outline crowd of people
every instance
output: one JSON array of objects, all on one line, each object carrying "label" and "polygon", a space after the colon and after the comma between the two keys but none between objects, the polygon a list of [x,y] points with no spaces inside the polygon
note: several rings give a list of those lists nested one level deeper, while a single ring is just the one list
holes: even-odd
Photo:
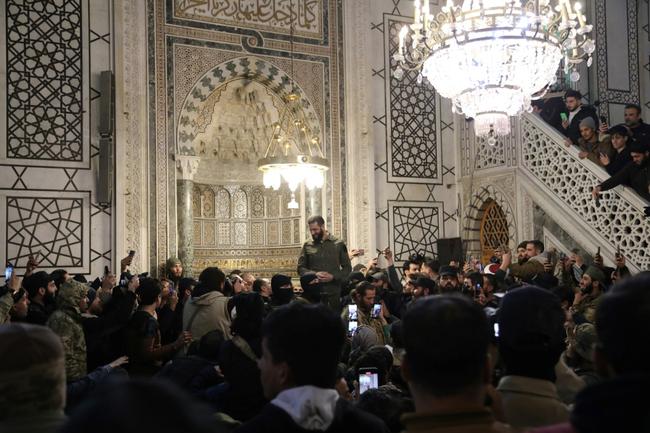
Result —
[{"label": "crowd of people", "polygon": [[275,274],[269,281],[238,270],[227,273],[217,267],[206,267],[195,279],[185,276],[184,265],[170,258],[162,278],[130,274],[132,254],[122,260],[120,275],[109,272],[90,283],[63,270],[43,272],[32,257],[23,278],[13,274],[0,294],[0,431],[15,432],[310,432],[513,432],[650,432],[650,417],[645,409],[650,378],[650,272],[632,275],[619,253],[613,267],[606,266],[601,255],[561,254],[537,240],[521,242],[514,251],[501,246],[485,264],[474,258],[446,263],[414,253],[397,268],[389,248],[363,264],[364,250],[352,250],[328,232],[320,216],[308,220],[311,237],[298,260],[299,285],[289,275]]},{"label": "crowd of people", "polygon": [[[595,199],[599,198],[600,193],[621,185],[629,187],[645,200],[650,202],[650,125],[646,124],[641,117],[641,106],[634,104],[627,104],[624,108],[624,123],[612,126],[608,125],[607,118],[603,116],[599,117],[594,107],[582,103],[582,94],[577,90],[568,90],[564,96],[564,104],[556,100],[536,101],[533,105],[534,112],[560,132],[566,136],[566,146],[577,146],[579,158],[589,160],[606,170],[610,177],[600,184],[593,186],[592,194]],[[650,207],[646,207],[646,214],[650,216]]]}]

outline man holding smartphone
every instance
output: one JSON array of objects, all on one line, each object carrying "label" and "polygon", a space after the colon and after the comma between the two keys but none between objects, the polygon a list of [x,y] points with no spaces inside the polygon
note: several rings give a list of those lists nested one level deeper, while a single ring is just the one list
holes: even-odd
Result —
[{"label": "man holding smartphone", "polygon": [[379,345],[384,345],[388,343],[389,339],[388,323],[383,316],[383,311],[381,303],[376,303],[376,289],[370,282],[362,281],[355,288],[351,296],[355,300],[355,304],[348,306],[342,314],[342,318],[349,330],[349,324],[352,319],[350,312],[352,310],[356,311],[356,319],[357,327],[363,326],[373,330],[377,337],[377,341]]},{"label": "man holding smartphone", "polygon": [[580,131],[580,123],[583,119],[591,117],[596,124],[598,122],[596,113],[593,107],[582,105],[582,96],[579,91],[570,89],[565,94],[565,102],[568,113],[562,113],[562,126],[564,133],[570,140],[572,144],[577,145],[578,141],[581,136]]}]

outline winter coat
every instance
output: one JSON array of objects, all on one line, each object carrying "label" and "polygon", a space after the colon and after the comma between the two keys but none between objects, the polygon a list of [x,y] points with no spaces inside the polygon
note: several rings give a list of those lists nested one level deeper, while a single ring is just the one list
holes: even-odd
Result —
[{"label": "winter coat", "polygon": [[228,302],[229,298],[219,291],[211,291],[198,297],[190,299],[185,305],[183,311],[183,330],[192,332],[193,341],[199,340],[204,335],[209,332],[217,329],[221,331],[226,339],[232,338],[231,329],[231,321],[230,314],[228,310]]}]

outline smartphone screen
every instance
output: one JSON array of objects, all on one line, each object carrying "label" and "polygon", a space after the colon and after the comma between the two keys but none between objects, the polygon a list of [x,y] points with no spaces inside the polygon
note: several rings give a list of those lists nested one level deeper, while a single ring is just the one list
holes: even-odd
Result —
[{"label": "smartphone screen", "polygon": [[349,321],[348,326],[348,334],[351,338],[353,336],[358,326],[358,322],[355,320],[353,321]]},{"label": "smartphone screen", "polygon": [[348,320],[351,321],[356,321],[358,320],[357,313],[357,306],[356,304],[352,304],[348,306],[349,311],[348,314]]},{"label": "smartphone screen", "polygon": [[495,322],[493,326],[494,332],[495,337],[499,337],[499,324]]},{"label": "smartphone screen", "polygon": [[379,387],[378,380],[378,375],[376,371],[362,371],[365,369],[362,369],[359,374],[359,391],[361,395],[366,391],[370,389],[375,389]]},{"label": "smartphone screen", "polygon": [[377,318],[380,316],[381,310],[381,304],[374,304],[371,315],[372,318]]},{"label": "smartphone screen", "polygon": [[11,277],[13,273],[13,267],[11,264],[7,264],[7,266],[5,270],[5,280],[8,281]]}]

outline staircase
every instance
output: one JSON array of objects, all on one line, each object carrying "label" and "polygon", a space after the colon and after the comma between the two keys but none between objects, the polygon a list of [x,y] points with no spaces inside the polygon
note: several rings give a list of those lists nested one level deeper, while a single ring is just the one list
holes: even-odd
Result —
[{"label": "staircase", "polygon": [[649,205],[632,190],[623,186],[601,193],[599,202],[593,200],[591,193],[593,187],[609,177],[605,170],[587,159],[580,160],[576,146],[566,147],[564,136],[535,115],[525,114],[517,123],[517,140],[519,144],[517,167],[517,179],[527,192],[546,212],[551,213],[559,225],[581,245],[594,251],[601,246],[601,254],[608,262],[613,262],[618,248],[625,257],[628,267],[635,272],[650,269],[650,218],[644,217],[644,208]]}]

